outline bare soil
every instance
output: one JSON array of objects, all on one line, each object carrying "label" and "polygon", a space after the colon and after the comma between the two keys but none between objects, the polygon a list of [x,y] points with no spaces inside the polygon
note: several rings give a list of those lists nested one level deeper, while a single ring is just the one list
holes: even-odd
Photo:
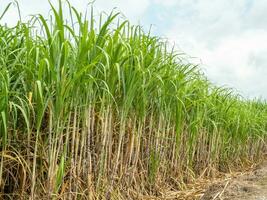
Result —
[{"label": "bare soil", "polygon": [[223,181],[219,183],[212,185],[206,190],[204,194],[200,199],[203,200],[267,200],[267,161],[260,165],[254,170],[241,175],[235,178]]}]

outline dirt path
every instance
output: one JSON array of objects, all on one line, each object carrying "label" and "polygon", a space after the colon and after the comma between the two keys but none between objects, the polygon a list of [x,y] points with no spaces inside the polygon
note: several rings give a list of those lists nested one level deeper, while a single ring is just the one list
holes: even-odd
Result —
[{"label": "dirt path", "polygon": [[257,167],[254,171],[250,172],[233,179],[226,180],[220,183],[211,186],[204,194],[201,199],[202,200],[267,200],[267,161]]}]

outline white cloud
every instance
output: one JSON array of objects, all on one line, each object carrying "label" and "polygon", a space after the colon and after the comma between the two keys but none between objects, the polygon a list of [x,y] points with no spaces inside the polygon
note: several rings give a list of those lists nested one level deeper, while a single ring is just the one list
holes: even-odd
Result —
[{"label": "white cloud", "polygon": [[178,2],[179,4],[179,1],[175,0],[154,0],[154,3],[159,4],[165,6],[172,6],[177,5]]},{"label": "white cloud", "polygon": [[[266,79],[267,71],[267,21],[262,20],[267,18],[267,1],[254,1],[254,5],[249,5],[240,0],[234,1],[224,1],[220,0],[212,1],[197,1],[189,0],[193,8],[188,8],[192,13],[188,20],[184,18],[175,17],[173,26],[166,32],[166,36],[177,43],[181,49],[190,55],[201,59],[204,70],[209,78],[217,84],[229,86],[237,89],[243,95],[250,98],[263,96],[267,99],[267,83]],[[181,12],[178,8],[177,12]]]}]

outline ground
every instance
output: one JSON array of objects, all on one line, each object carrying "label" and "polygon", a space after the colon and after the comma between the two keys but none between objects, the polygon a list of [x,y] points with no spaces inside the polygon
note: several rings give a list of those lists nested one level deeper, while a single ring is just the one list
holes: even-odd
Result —
[{"label": "ground", "polygon": [[267,161],[261,164],[254,170],[238,176],[239,177],[228,179],[210,186],[204,193],[200,199],[203,200],[267,200]]}]

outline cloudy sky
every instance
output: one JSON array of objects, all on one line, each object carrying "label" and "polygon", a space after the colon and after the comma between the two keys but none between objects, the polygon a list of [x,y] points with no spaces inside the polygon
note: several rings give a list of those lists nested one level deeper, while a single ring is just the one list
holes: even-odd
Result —
[{"label": "cloudy sky", "polygon": [[[153,25],[153,34],[157,35],[164,38],[168,38],[171,44],[175,44],[177,49],[181,50],[189,55],[193,57],[194,62],[199,63],[204,72],[212,82],[220,86],[224,86],[234,88],[245,97],[252,98],[256,97],[267,99],[267,0],[96,0],[95,7],[98,12],[103,11],[108,12],[116,7],[120,11],[133,23],[142,25],[146,29]],[[49,5],[47,0],[20,0],[19,2],[23,19],[26,19],[28,15],[39,13],[47,15],[49,11]],[[17,10],[13,7],[0,23],[6,23],[13,25],[18,19]],[[69,0],[79,11],[84,11],[89,0]],[[0,9],[0,15],[9,1],[11,0],[1,0]]]}]

